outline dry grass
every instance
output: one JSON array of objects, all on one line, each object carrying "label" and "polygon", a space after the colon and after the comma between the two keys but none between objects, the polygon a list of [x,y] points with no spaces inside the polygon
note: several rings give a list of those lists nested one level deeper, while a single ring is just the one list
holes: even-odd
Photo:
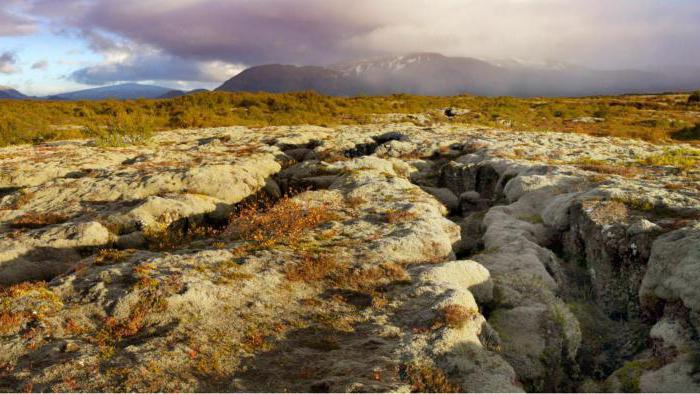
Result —
[{"label": "dry grass", "polygon": [[308,231],[324,223],[339,219],[338,215],[334,213],[326,205],[312,206],[305,206],[287,196],[274,203],[267,201],[261,200],[245,205],[235,214],[230,219],[230,224],[223,234],[231,238],[242,240],[250,243],[257,249],[267,249],[277,245],[285,245],[293,248],[298,246],[303,238],[307,235]]},{"label": "dry grass", "polygon": [[10,223],[10,227],[21,229],[34,229],[56,224],[65,223],[68,219],[66,216],[53,213],[27,213],[14,219]]},{"label": "dry grass", "polygon": [[444,306],[441,310],[438,317],[434,323],[433,328],[446,327],[457,329],[463,327],[466,323],[475,319],[478,315],[479,311],[472,308],[468,308],[461,305],[453,304]]},{"label": "dry grass", "polygon": [[[640,211],[649,212],[655,210],[655,205],[650,201],[646,199],[632,195],[626,194],[628,195],[618,196],[613,198],[612,204],[619,206],[619,204],[623,204],[626,207],[628,214],[629,212],[628,208],[634,209]],[[621,213],[621,208],[616,208],[613,213],[620,211]],[[618,218],[622,221],[624,217],[620,216]]]},{"label": "dry grass", "polygon": [[213,227],[204,225],[191,225],[186,228],[180,228],[169,226],[165,224],[159,224],[151,226],[144,230],[144,235],[146,239],[148,249],[154,251],[168,251],[182,248],[197,239],[212,238],[220,236],[221,231]]},{"label": "dry grass", "polygon": [[353,196],[351,197],[346,197],[345,200],[346,205],[354,209],[359,207],[363,204],[367,203],[367,201],[364,197],[360,196]]},{"label": "dry grass", "polygon": [[338,269],[342,266],[337,260],[336,255],[328,254],[311,255],[307,254],[301,256],[298,262],[293,264],[287,264],[284,271],[287,280],[294,282],[312,282],[324,279],[332,272]]},{"label": "dry grass", "polygon": [[668,190],[680,190],[685,188],[686,186],[682,184],[678,183],[668,183],[664,185],[664,188]]},{"label": "dry grass", "polygon": [[378,266],[359,268],[347,268],[336,273],[331,280],[332,285],[339,288],[370,293],[374,293],[377,287],[393,282],[405,282],[409,280],[409,276],[403,266],[395,263],[384,263]]},{"label": "dry grass", "polygon": [[629,210],[625,203],[617,200],[611,201],[599,201],[590,203],[592,210],[590,215],[595,220],[604,224],[616,222],[625,222],[629,216]]},{"label": "dry grass", "polygon": [[411,221],[417,218],[417,213],[408,211],[400,210],[392,210],[385,211],[384,216],[387,223],[394,224],[403,223]]},{"label": "dry grass", "polygon": [[17,193],[17,195],[14,200],[4,209],[11,210],[16,210],[21,208],[30,202],[34,195],[34,193],[30,191],[26,190],[22,190]]},{"label": "dry grass", "polygon": [[101,249],[95,254],[94,259],[94,265],[106,265],[123,262],[127,260],[134,254],[135,250],[128,250],[106,249]]},{"label": "dry grass", "polygon": [[[375,115],[392,113],[415,114],[449,106],[471,109],[468,114],[454,118],[440,117],[440,122],[455,123],[467,123],[500,128],[506,127],[521,130],[557,131],[661,141],[670,139],[689,140],[700,140],[696,116],[692,110],[698,104],[686,94],[618,96],[614,97],[546,98],[482,97],[466,95],[447,97],[416,96],[403,94],[381,97],[329,97],[309,92],[280,94],[212,92],[164,100],[113,100],[70,102],[57,102],[33,100],[5,100],[0,103],[0,146],[72,138],[96,138],[99,144],[106,146],[118,146],[145,143],[154,131],[181,128],[215,127],[239,125],[251,127],[312,124],[325,126],[374,123]],[[590,123],[577,121],[581,117],[597,117],[603,121]]]},{"label": "dry grass", "polygon": [[20,326],[27,318],[24,313],[2,312],[0,315],[0,335],[6,335],[11,333],[17,330]]},{"label": "dry grass", "polygon": [[700,150],[694,149],[667,149],[663,153],[650,156],[640,161],[641,164],[655,166],[669,166],[678,168],[685,171],[689,170],[697,166],[700,161]]},{"label": "dry grass", "polygon": [[60,299],[47,287],[45,282],[24,282],[1,289],[0,290],[0,335],[7,335],[17,332],[23,325],[32,321],[41,320],[47,315],[51,314],[61,309],[63,305]]},{"label": "dry grass", "polygon": [[178,291],[183,285],[178,282],[179,276],[170,276],[165,280],[153,277],[155,268],[152,264],[143,263],[133,267],[134,286],[132,290],[139,293],[140,301],[131,306],[128,316],[120,318],[112,316],[105,316],[100,327],[93,335],[94,342],[98,345],[102,357],[107,358],[112,357],[118,344],[122,339],[137,335],[145,326],[150,315],[164,311],[167,307],[166,294]]},{"label": "dry grass", "polygon": [[611,164],[603,161],[586,158],[582,158],[573,163],[578,167],[584,170],[604,174],[617,175],[628,178],[632,178],[636,176],[642,171],[638,168],[628,166]]},{"label": "dry grass", "polygon": [[455,393],[462,392],[460,387],[449,380],[445,372],[439,368],[425,364],[413,364],[402,365],[400,369],[400,374],[403,380],[411,384],[411,392],[418,393]]}]

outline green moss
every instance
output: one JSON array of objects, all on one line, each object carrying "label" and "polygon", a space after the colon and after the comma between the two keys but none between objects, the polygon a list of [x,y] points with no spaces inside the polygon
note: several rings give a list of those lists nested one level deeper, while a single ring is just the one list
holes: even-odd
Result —
[{"label": "green moss", "polygon": [[620,390],[629,393],[637,393],[641,391],[640,384],[640,378],[644,372],[658,368],[658,361],[651,359],[645,360],[636,360],[625,363],[623,367],[616,371],[614,375],[616,376],[620,383]]},{"label": "green moss", "polygon": [[535,214],[531,214],[529,215],[524,215],[518,216],[519,220],[528,222],[534,224],[539,224],[543,223],[543,218],[539,215]]},{"label": "green moss", "polygon": [[681,148],[679,149],[666,149],[663,153],[650,156],[640,161],[641,164],[656,166],[672,166],[684,170],[688,170],[696,166],[700,160],[700,150],[694,149],[687,149]]}]

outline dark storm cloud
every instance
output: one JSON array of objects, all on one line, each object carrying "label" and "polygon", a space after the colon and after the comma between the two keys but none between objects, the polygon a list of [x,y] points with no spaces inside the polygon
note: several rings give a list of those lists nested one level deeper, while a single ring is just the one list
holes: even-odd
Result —
[{"label": "dark storm cloud", "polygon": [[235,72],[228,71],[225,65],[219,65],[218,63],[204,64],[158,53],[136,56],[123,61],[101,64],[80,69],[71,74],[71,78],[77,82],[90,85],[101,85],[115,82],[153,80],[171,80],[213,82],[219,82],[229,74],[234,76]]},{"label": "dark storm cloud", "polygon": [[[134,74],[162,75],[161,80],[183,75],[188,67],[200,67],[208,62],[251,65],[269,63],[324,64],[361,57],[420,51],[433,51],[455,56],[471,56],[485,58],[527,58],[533,60],[559,60],[602,68],[638,68],[659,67],[671,64],[700,65],[700,1],[687,0],[486,0],[191,0],[35,0],[32,13],[49,16],[62,28],[70,28],[80,32],[94,50],[108,54],[116,52],[128,53],[117,67],[113,56],[104,66],[124,72],[132,70]],[[174,59],[191,64],[178,67],[164,64],[160,71],[141,52],[157,51],[163,60]],[[91,74],[86,70],[81,70],[76,76]],[[114,36],[124,41],[115,44]]]},{"label": "dark storm cloud", "polygon": [[134,42],[152,45],[178,57],[204,60],[221,60],[236,63],[254,64],[279,61],[301,63],[315,63],[341,58],[346,50],[337,45],[348,37],[367,33],[378,26],[371,17],[363,18],[356,16],[346,10],[351,3],[332,0],[255,0],[216,1],[212,0],[139,1],[127,0],[118,2],[103,2],[100,6],[87,10],[82,19],[76,22],[83,30],[100,29],[115,33]]}]

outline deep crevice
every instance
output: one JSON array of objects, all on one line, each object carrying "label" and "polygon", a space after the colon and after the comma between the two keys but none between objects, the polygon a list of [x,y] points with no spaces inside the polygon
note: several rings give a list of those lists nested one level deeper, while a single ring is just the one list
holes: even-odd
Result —
[{"label": "deep crevice", "polygon": [[[560,297],[567,305],[578,321],[582,332],[582,339],[575,362],[562,368],[552,368],[549,376],[545,376],[546,387],[525,382],[526,387],[533,391],[552,390],[578,390],[587,379],[602,382],[622,366],[648,348],[650,322],[644,320],[640,311],[638,292],[654,238],[642,239],[625,239],[626,245],[635,244],[635,251],[621,249],[619,245],[609,246],[593,235],[603,233],[591,223],[584,223],[586,218],[581,207],[577,205],[578,213],[570,212],[572,222],[567,230],[554,234],[553,238],[539,245],[555,252],[564,274]],[[451,162],[440,156],[432,157],[434,173],[433,177],[424,175],[421,180],[434,178],[438,180],[432,186],[448,188],[460,199],[461,216],[450,216],[449,219],[458,224],[462,230],[462,244],[467,243],[468,247],[455,248],[456,259],[467,259],[484,251],[482,225],[483,215],[493,206],[505,203],[503,192],[504,186],[518,175],[512,174],[501,175],[491,166],[478,163],[465,165]],[[597,275],[587,257],[594,249],[603,249],[607,251],[596,265],[609,267],[610,275]],[[487,321],[498,305],[492,303],[479,306]],[[625,289],[599,294],[598,288],[615,287],[617,283]],[[543,263],[546,270],[554,279],[562,278],[548,265]],[[469,199],[463,198],[467,192],[478,192],[478,202],[475,194]],[[581,226],[591,226],[586,233],[591,236],[582,236]],[[568,360],[563,354],[560,360]],[[464,223],[471,218],[472,224]]]}]

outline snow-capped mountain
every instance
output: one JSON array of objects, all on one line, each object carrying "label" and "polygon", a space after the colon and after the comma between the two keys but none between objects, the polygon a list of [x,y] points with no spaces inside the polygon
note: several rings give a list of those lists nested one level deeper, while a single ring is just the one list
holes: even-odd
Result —
[{"label": "snow-capped mountain", "polygon": [[379,72],[398,72],[413,64],[417,64],[435,62],[444,59],[444,56],[434,53],[417,53],[405,55],[383,57],[378,58],[338,64],[328,67],[339,72],[346,76],[358,77],[368,73]]},{"label": "snow-capped mountain", "polygon": [[553,60],[547,60],[543,61],[517,58],[507,58],[505,59],[492,59],[484,60],[500,68],[518,69],[529,69],[550,70],[559,71],[572,70],[576,69],[581,70],[584,68],[574,64],[566,62]]},{"label": "snow-capped mountain", "polygon": [[396,93],[405,93],[429,95],[450,95],[466,93],[489,96],[575,96],[688,90],[700,87],[700,81],[689,73],[687,77],[670,76],[660,72],[650,72],[635,70],[593,70],[562,62],[536,62],[519,59],[492,60],[488,61],[466,57],[449,57],[434,53],[416,53],[337,64],[325,67],[309,66],[264,65],[249,68],[222,85],[218,90],[229,91],[257,91],[282,92],[312,90],[331,95],[380,95]]}]

